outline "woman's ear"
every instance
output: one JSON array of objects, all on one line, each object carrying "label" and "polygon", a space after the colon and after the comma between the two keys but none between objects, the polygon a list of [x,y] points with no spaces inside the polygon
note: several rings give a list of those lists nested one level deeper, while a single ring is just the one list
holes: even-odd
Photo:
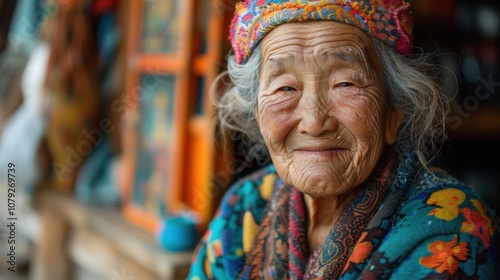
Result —
[{"label": "woman's ear", "polygon": [[386,143],[390,145],[394,144],[397,138],[398,133],[399,129],[403,116],[402,112],[391,107],[389,112],[387,116],[386,125],[385,138],[386,136]]}]

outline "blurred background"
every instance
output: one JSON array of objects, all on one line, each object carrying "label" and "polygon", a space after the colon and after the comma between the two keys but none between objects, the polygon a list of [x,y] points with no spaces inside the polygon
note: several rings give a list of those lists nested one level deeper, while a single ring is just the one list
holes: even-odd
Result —
[{"label": "blurred background", "polygon": [[[0,200],[0,279],[184,279],[189,268],[191,251],[206,227],[227,187],[235,180],[269,162],[246,161],[248,150],[235,134],[231,144],[221,147],[219,137],[211,135],[213,109],[210,98],[210,85],[225,66],[225,56],[229,52],[228,29],[236,0],[0,0]],[[500,4],[493,0],[410,0],[415,22],[416,54],[429,53],[439,67],[438,79],[450,101],[451,110],[447,120],[449,140],[442,144],[441,153],[432,162],[477,189],[491,207],[500,212]]]}]

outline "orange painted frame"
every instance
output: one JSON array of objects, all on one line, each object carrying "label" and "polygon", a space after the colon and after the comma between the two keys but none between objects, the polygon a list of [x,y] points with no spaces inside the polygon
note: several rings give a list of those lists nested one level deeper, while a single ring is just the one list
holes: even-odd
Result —
[{"label": "orange painted frame", "polygon": [[138,101],[130,96],[134,88],[139,85],[139,77],[142,72],[152,68],[160,72],[154,74],[170,74],[176,76],[172,141],[171,145],[175,148],[170,159],[171,167],[168,181],[170,193],[166,194],[167,205],[171,206],[173,211],[178,203],[179,191],[183,172],[183,153],[185,140],[187,100],[187,93],[189,89],[189,76],[191,33],[192,28],[190,18],[193,8],[193,0],[185,0],[179,1],[181,14],[180,23],[179,37],[176,55],[169,54],[165,55],[159,54],[142,54],[139,45],[142,32],[142,21],[144,0],[129,0],[129,9],[130,21],[128,26],[126,91],[128,110],[126,118],[126,126],[124,136],[124,150],[122,172],[125,177],[121,186],[123,202],[123,213],[127,219],[152,233],[156,230],[159,221],[157,217],[148,213],[139,207],[133,204],[132,193],[137,160],[139,107]]},{"label": "orange painted frame", "polygon": [[[192,194],[207,193],[211,191],[215,158],[213,143],[209,133],[210,129],[212,110],[211,98],[207,94],[213,81],[219,72],[217,65],[220,60],[223,22],[224,18],[220,11],[212,11],[209,17],[206,54],[193,57],[192,50],[193,24],[191,19],[194,14],[194,4],[201,0],[181,0],[181,26],[179,42],[179,52],[175,54],[142,54],[139,48],[140,36],[142,30],[143,0],[129,0],[129,11],[130,19],[127,40],[127,64],[126,87],[128,109],[125,125],[122,173],[124,177],[121,186],[123,202],[122,209],[124,215],[128,220],[152,233],[158,226],[159,218],[148,213],[141,208],[133,204],[132,193],[137,158],[139,110],[140,106],[130,95],[133,90],[139,83],[140,74],[150,68],[165,74],[172,74],[176,76],[174,123],[174,130],[172,144],[175,148],[172,157],[169,183],[171,192],[165,197],[172,213],[187,207],[198,213],[201,218],[201,227],[205,226],[210,218],[213,206],[212,201],[200,206]],[[193,75],[206,77],[204,92],[206,96],[203,106],[205,114],[201,117],[193,117],[188,115],[188,108],[190,85],[190,79]],[[201,156],[188,170],[186,162],[187,148]],[[219,0],[212,0],[212,7],[220,7]],[[187,143],[192,143],[193,147],[186,147]]]},{"label": "orange painted frame", "polygon": [[214,181],[218,175],[216,174],[218,167],[216,157],[219,157],[219,162],[221,154],[215,154],[219,152],[212,138],[211,129],[213,110],[212,98],[209,93],[213,82],[220,72],[218,65],[221,65],[222,55],[222,46],[224,22],[225,4],[223,0],[213,0],[209,3],[212,5],[211,13],[208,18],[207,35],[207,46],[205,55],[197,55],[193,61],[193,75],[198,76],[203,76],[207,79],[204,88],[205,95],[203,107],[205,113],[203,117],[192,117],[189,121],[188,132],[190,143],[194,144],[192,153],[195,157],[191,162],[193,168],[187,169],[186,180],[189,187],[188,191],[183,191],[181,200],[191,209],[198,213],[201,220],[200,229],[204,229],[211,218],[215,206],[214,203]]}]

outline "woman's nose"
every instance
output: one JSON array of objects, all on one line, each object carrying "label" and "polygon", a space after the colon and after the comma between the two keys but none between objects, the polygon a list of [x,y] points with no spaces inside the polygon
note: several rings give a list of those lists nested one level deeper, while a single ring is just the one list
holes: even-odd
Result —
[{"label": "woman's nose", "polygon": [[304,95],[299,103],[300,109],[301,119],[298,125],[298,129],[301,134],[307,135],[315,137],[320,136],[325,133],[337,130],[338,124],[337,119],[331,114],[332,110],[330,101],[324,98],[321,98],[316,95]]}]

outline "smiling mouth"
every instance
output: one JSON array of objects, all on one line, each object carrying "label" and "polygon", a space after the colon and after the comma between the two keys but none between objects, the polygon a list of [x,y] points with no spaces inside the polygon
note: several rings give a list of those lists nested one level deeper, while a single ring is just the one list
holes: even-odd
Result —
[{"label": "smiling mouth", "polygon": [[297,149],[294,151],[300,154],[312,156],[336,156],[343,151],[347,150],[343,148],[333,148],[315,149],[311,149],[306,148],[302,149]]}]

